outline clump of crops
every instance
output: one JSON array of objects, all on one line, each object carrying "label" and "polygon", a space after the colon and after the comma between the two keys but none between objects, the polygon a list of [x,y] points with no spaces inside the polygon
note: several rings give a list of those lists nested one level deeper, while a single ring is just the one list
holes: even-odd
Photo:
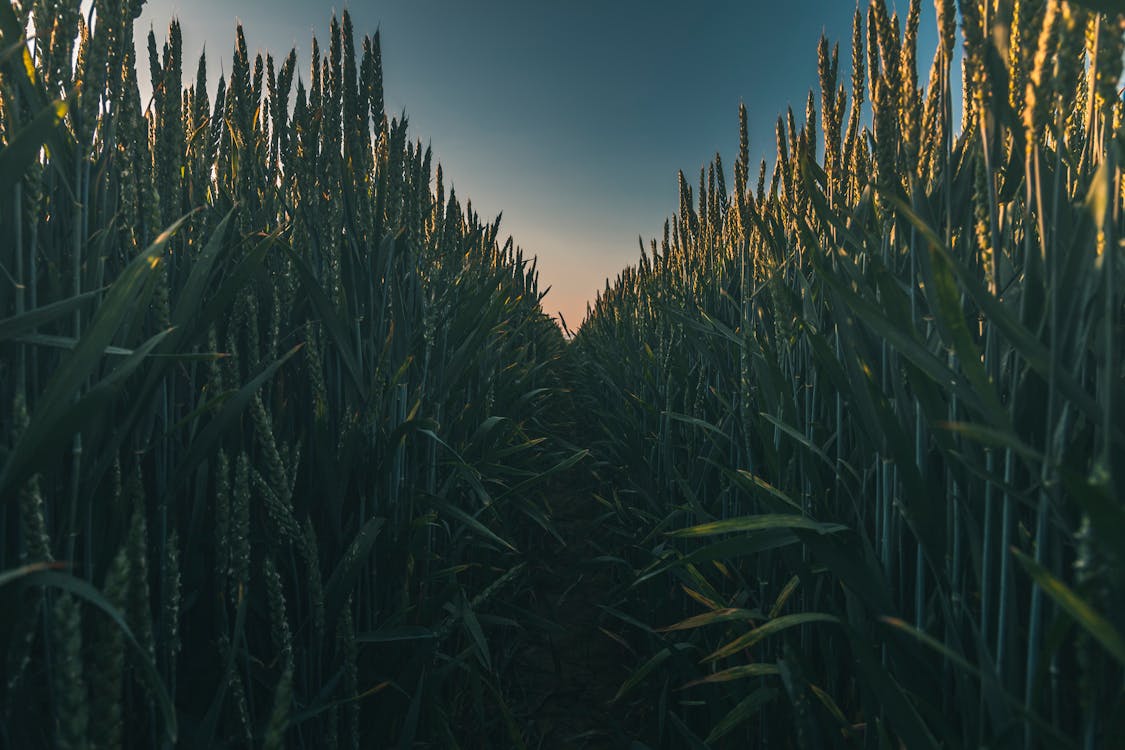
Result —
[{"label": "clump of crops", "polygon": [[[614,704],[648,747],[1112,747],[1125,735],[1125,509],[1117,476],[1124,461],[1121,256],[1125,108],[1120,97],[1125,20],[1112,2],[1001,0],[935,2],[938,42],[926,81],[918,77],[919,0],[899,19],[879,0],[856,12],[849,73],[827,38],[818,47],[820,90],[777,120],[777,159],[752,167],[746,107],[731,182],[718,155],[692,186],[680,175],[680,210],[640,258],[598,297],[571,346],[542,310],[536,266],[451,191],[431,155],[384,106],[378,34],[358,42],[345,13],[307,63],[250,53],[239,28],[231,68],[211,98],[205,57],[185,72],[179,24],[138,54],[132,33],[140,2],[46,0],[0,4],[0,702],[0,747],[213,747],[522,746],[533,738],[511,674],[523,638],[557,631],[531,587],[535,548],[558,534],[540,487],[585,456],[571,441],[579,413],[604,489],[588,540],[610,584],[600,624],[634,666]],[[137,55],[147,58],[152,100],[140,100]]]},{"label": "clump of crops", "polygon": [[[446,187],[428,149],[408,138],[406,121],[384,113],[379,36],[356,38],[348,14],[333,20],[325,50],[313,41],[310,61],[251,54],[239,27],[230,71],[210,98],[207,59],[186,71],[179,24],[137,48],[132,32],[140,1],[96,0],[85,16],[76,0],[0,3],[0,571],[0,747],[244,746],[365,747],[451,741],[452,736],[517,738],[501,683],[509,648],[495,633],[521,619],[512,592],[524,586],[522,548],[551,527],[535,489],[540,480],[579,458],[545,439],[557,420],[563,335],[541,309],[536,265]],[[148,76],[153,98],[140,100],[138,77]]]},{"label": "clump of crops", "polygon": [[[820,91],[809,95],[807,109],[778,118],[775,167],[751,165],[745,106],[731,190],[720,157],[701,171],[697,188],[680,175],[680,209],[638,260],[597,298],[573,345],[585,371],[581,396],[596,415],[592,446],[604,461],[606,523],[624,548],[623,587],[605,623],[635,651],[635,672],[618,693],[620,709],[648,715],[647,743],[667,747],[1110,747],[1125,737],[1125,609],[1122,396],[1122,125],[1122,19],[1113,3],[1004,0],[935,3],[939,40],[926,81],[917,77],[921,2],[911,1],[904,19],[889,13],[885,0],[873,0],[855,14],[850,76],[836,46],[823,38],[818,49]],[[963,76],[962,122],[954,122],[951,79]],[[956,43],[963,43],[964,67],[952,69]]]}]

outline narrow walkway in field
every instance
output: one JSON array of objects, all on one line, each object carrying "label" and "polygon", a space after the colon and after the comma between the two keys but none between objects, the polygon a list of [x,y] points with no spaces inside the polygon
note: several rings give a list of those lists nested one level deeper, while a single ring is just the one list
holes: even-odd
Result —
[{"label": "narrow walkway in field", "polygon": [[525,707],[530,750],[594,749],[627,747],[621,709],[609,704],[627,675],[625,649],[599,628],[599,621],[615,587],[605,564],[595,559],[601,554],[596,543],[598,532],[596,519],[601,509],[589,491],[577,490],[558,495],[550,504],[559,533],[568,542],[565,546],[551,538],[535,558],[533,576],[539,613],[559,626],[552,632],[544,632],[528,642],[515,659],[515,681]]}]

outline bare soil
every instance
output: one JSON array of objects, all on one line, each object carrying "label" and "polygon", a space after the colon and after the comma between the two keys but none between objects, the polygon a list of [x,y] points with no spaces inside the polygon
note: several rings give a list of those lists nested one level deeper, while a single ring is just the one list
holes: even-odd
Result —
[{"label": "bare soil", "polygon": [[612,705],[612,699],[627,676],[631,658],[625,648],[602,629],[606,619],[603,608],[616,586],[608,567],[599,560],[597,518],[600,508],[589,492],[563,492],[551,507],[558,531],[566,542],[565,546],[549,536],[533,563],[534,607],[542,617],[558,626],[531,635],[514,658],[514,681],[528,736],[528,747],[544,750],[591,750],[628,748],[630,744],[622,708]]}]

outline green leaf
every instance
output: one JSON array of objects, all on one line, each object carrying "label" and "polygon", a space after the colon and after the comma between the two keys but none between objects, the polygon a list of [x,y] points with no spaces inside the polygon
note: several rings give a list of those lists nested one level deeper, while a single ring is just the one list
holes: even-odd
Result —
[{"label": "green leaf", "polygon": [[939,750],[939,745],[906,693],[890,674],[876,659],[869,641],[848,628],[859,676],[874,696],[884,715],[901,737],[904,746],[912,749]]},{"label": "green leaf", "polygon": [[812,558],[829,569],[845,586],[853,592],[873,611],[880,614],[892,611],[893,607],[890,594],[891,589],[876,558],[865,536],[853,532],[825,535],[796,530],[796,534],[807,548]]},{"label": "green leaf", "polygon": [[87,303],[97,299],[104,293],[105,287],[76,295],[53,303],[47,304],[21,314],[0,320],[0,343],[9,340],[28,332],[33,331],[40,326],[64,316],[83,306]]},{"label": "green leaf", "polygon": [[36,410],[0,473],[0,497],[11,498],[15,494],[10,491],[34,472],[43,461],[51,459],[53,450],[68,440],[96,411],[76,408],[75,404],[83,385],[102,361],[114,336],[125,323],[130,312],[144,307],[154,288],[152,282],[161,263],[164,246],[185,220],[180,219],[158,237],[146,251],[138,255],[121,273],[110,287],[87,329],[72,351],[59,365],[38,400]]},{"label": "green leaf", "polygon": [[813,262],[817,265],[820,279],[832,289],[846,307],[854,313],[871,331],[891,344],[895,350],[912,362],[918,369],[943,389],[956,394],[963,403],[981,412],[986,411],[981,398],[950,368],[919,341],[913,328],[903,321],[896,321],[889,319],[882,309],[854,291],[813,255]]},{"label": "green leaf", "polygon": [[607,614],[643,631],[654,635],[657,633],[650,626],[631,616],[615,608],[605,605],[599,604],[598,607]]},{"label": "green leaf", "polygon": [[776,618],[728,643],[707,656],[704,661],[709,662],[724,658],[752,646],[765,638],[793,627],[818,622],[838,624],[843,624],[837,616],[821,613],[799,613]]},{"label": "green leaf", "polygon": [[658,667],[670,658],[673,654],[695,648],[691,645],[686,643],[677,643],[660,650],[646,661],[642,666],[632,673],[619,689],[611,702],[615,703],[634,689],[650,674]]},{"label": "green leaf", "polygon": [[955,432],[986,446],[1011,449],[1017,454],[1035,464],[1040,464],[1044,459],[1043,455],[1023,442],[1012,432],[1006,429],[997,429],[966,422],[938,422],[935,427]]},{"label": "green leaf", "polygon": [[717,435],[725,441],[729,441],[730,436],[722,430],[708,422],[688,415],[668,411],[663,413],[673,420],[681,422],[699,428]]},{"label": "green leaf", "polygon": [[762,619],[762,613],[757,610],[749,610],[737,608],[723,608],[694,616],[665,627],[657,628],[657,632],[668,632],[695,628],[718,623],[734,621],[752,621]]},{"label": "green leaf", "polygon": [[800,584],[800,575],[793,575],[779,594],[770,610],[768,617],[771,619],[776,618],[792,594]]},{"label": "green leaf", "polygon": [[791,648],[785,647],[784,658],[778,659],[777,663],[782,685],[788,698],[791,709],[791,732],[798,750],[810,750],[823,747],[824,743],[809,697],[809,684]]},{"label": "green leaf", "polygon": [[345,602],[348,594],[351,590],[363,564],[366,562],[376,540],[385,523],[385,519],[381,517],[373,517],[364,523],[351,542],[330,576],[325,587],[325,614],[333,621]]},{"label": "green leaf", "polygon": [[983,407],[994,426],[1005,426],[1008,422],[1007,413],[1001,404],[994,385],[989,379],[983,364],[981,354],[974,342],[965,322],[965,312],[962,306],[960,293],[955,284],[947,254],[940,252],[931,245],[931,261],[930,266],[933,288],[926,291],[935,294],[937,305],[930,305],[939,324],[939,330],[945,331],[960,367],[977,395],[981,398]]},{"label": "green leaf", "polygon": [[536,474],[530,478],[515,485],[498,496],[495,500],[500,501],[514,495],[518,496],[550,477],[567,471],[588,457],[591,452],[587,449],[580,449],[543,471]]},{"label": "green leaf", "polygon": [[0,575],[0,588],[25,578],[34,573],[55,569],[65,568],[65,564],[56,562],[37,562],[4,571]]},{"label": "green leaf", "polygon": [[1125,666],[1125,639],[1117,629],[1090,605],[1033,559],[1013,547],[1011,552],[1034,580],[1052,600],[1078,622],[1080,626],[1096,639],[1120,665]]},{"label": "green leaf", "polygon": [[[899,203],[898,208],[922,233],[929,243],[932,252],[943,257],[955,274],[966,292],[981,309],[991,324],[1004,334],[1021,358],[1025,361],[1044,379],[1052,378],[1050,350],[1020,320],[1007,309],[1002,301],[993,295],[984,287],[975,273],[964,266],[952,255],[933,231],[905,204]],[[1053,375],[1060,390],[1077,406],[1096,422],[1104,416],[1102,408],[1063,367]],[[964,400],[965,394],[958,390],[958,397]],[[964,403],[977,403],[973,400]]]},{"label": "green leaf", "polygon": [[707,746],[687,725],[679,716],[672,712],[668,712],[667,717],[669,721],[679,734],[682,742],[676,746],[692,750],[710,750]]},{"label": "green leaf", "polygon": [[938,654],[981,682],[991,700],[998,699],[1012,708],[1023,718],[1032,724],[1045,736],[1052,736],[1058,747],[1073,746],[1073,742],[1062,735],[1046,721],[1027,711],[1023,701],[1012,696],[1003,688],[995,671],[991,668],[979,669],[965,658],[932,636],[896,617],[883,616],[879,618],[881,622],[909,636]]},{"label": "green leaf", "polygon": [[69,409],[54,414],[53,430],[40,445],[38,454],[31,456],[24,468],[25,475],[45,470],[56,460],[56,451],[85,427],[95,422],[115,400],[121,392],[127,378],[145,361],[151,356],[154,349],[167,338],[169,331],[164,331],[155,335],[127,356],[121,363],[104,378],[79,397]]},{"label": "green leaf", "polygon": [[847,718],[835,700],[825,691],[812,683],[808,683],[809,688],[822,704],[837,721],[845,729],[850,726]]},{"label": "green leaf", "polygon": [[487,670],[491,671],[491,658],[487,640],[484,635],[478,620],[468,600],[462,594],[461,613],[463,622],[468,633],[477,647],[477,653],[483,665]]},{"label": "green leaf", "polygon": [[687,538],[703,537],[729,533],[746,533],[780,529],[790,530],[801,529],[822,534],[830,534],[845,530],[847,527],[837,524],[821,523],[800,515],[790,514],[766,514],[724,520],[707,523],[666,533],[669,536]]},{"label": "green leaf", "polygon": [[735,706],[711,731],[705,740],[708,744],[716,742],[753,717],[780,693],[776,688],[762,687],[754,691]]},{"label": "green leaf", "polygon": [[424,670],[419,678],[405,717],[404,726],[399,739],[399,750],[409,750],[413,747],[421,712],[426,674]]},{"label": "green leaf", "polygon": [[510,743],[513,750],[527,750],[527,746],[523,738],[521,728],[499,689],[489,679],[482,682],[488,689],[501,712]]},{"label": "green leaf", "polygon": [[808,451],[814,456],[818,458],[831,468],[835,468],[834,462],[818,447],[808,440],[806,436],[796,429],[769,413],[763,412],[759,415],[783,432]]},{"label": "green leaf", "polygon": [[400,627],[382,628],[373,632],[356,635],[356,641],[362,643],[395,643],[407,641],[430,640],[436,638],[436,634],[432,629],[419,626],[404,626]]},{"label": "green leaf", "polygon": [[499,544],[510,551],[519,552],[512,544],[502,538],[483,524],[478,519],[453,505],[435,500],[432,504],[439,512],[460,521],[476,533]]},{"label": "green leaf", "polygon": [[54,129],[61,123],[68,110],[67,102],[59,100],[51,103],[42,109],[10,139],[9,143],[0,153],[0,195],[7,196],[23,176],[28,168],[38,157],[40,150]]},{"label": "green leaf", "polygon": [[778,667],[771,663],[753,663],[755,664],[742,665],[722,670],[711,674],[705,677],[687,683],[680,689],[685,689],[704,684],[724,683],[736,680],[757,677],[774,676],[779,673]]},{"label": "green leaf", "polygon": [[204,308],[204,295],[209,278],[223,246],[229,224],[236,211],[236,207],[232,207],[211,234],[202,250],[192,259],[188,278],[177,297],[171,317],[172,325],[181,329]]},{"label": "green leaf", "polygon": [[[127,436],[131,434],[133,427],[149,413],[151,406],[151,397],[167,375],[169,365],[175,361],[174,355],[183,350],[185,342],[198,340],[199,334],[207,330],[213,322],[222,316],[228,315],[235,297],[241,292],[254,273],[258,272],[265,257],[278,235],[276,231],[258,243],[234,269],[226,273],[218,291],[208,299],[203,310],[187,318],[185,325],[174,330],[154,357],[158,360],[157,366],[150,367],[142,385],[133,392],[133,405],[125,417],[117,422],[114,430],[110,435],[101,460],[92,475],[96,479],[102,477],[112,464]],[[195,416],[210,412],[211,401],[192,411]],[[186,423],[191,421],[186,418],[182,421]]]},{"label": "green leaf", "polygon": [[639,575],[632,585],[636,586],[644,581],[665,573],[674,568],[691,564],[716,560],[728,561],[735,558],[784,547],[800,541],[794,533],[787,529],[771,529],[758,532],[751,535],[741,535],[719,541],[698,549],[683,557],[658,566]]}]

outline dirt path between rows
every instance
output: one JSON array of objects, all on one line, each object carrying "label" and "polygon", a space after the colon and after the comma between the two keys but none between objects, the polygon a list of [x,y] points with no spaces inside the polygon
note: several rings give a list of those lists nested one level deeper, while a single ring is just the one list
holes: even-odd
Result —
[{"label": "dirt path between rows", "polygon": [[515,688],[524,707],[529,750],[597,750],[630,746],[621,708],[611,705],[614,694],[628,675],[629,653],[599,626],[606,620],[601,605],[609,605],[615,584],[606,565],[595,559],[599,556],[597,518],[601,508],[590,492],[575,491],[563,494],[550,504],[557,527],[566,544],[550,539],[535,558],[532,574],[540,614],[558,625],[556,629],[533,636],[515,657]]}]

